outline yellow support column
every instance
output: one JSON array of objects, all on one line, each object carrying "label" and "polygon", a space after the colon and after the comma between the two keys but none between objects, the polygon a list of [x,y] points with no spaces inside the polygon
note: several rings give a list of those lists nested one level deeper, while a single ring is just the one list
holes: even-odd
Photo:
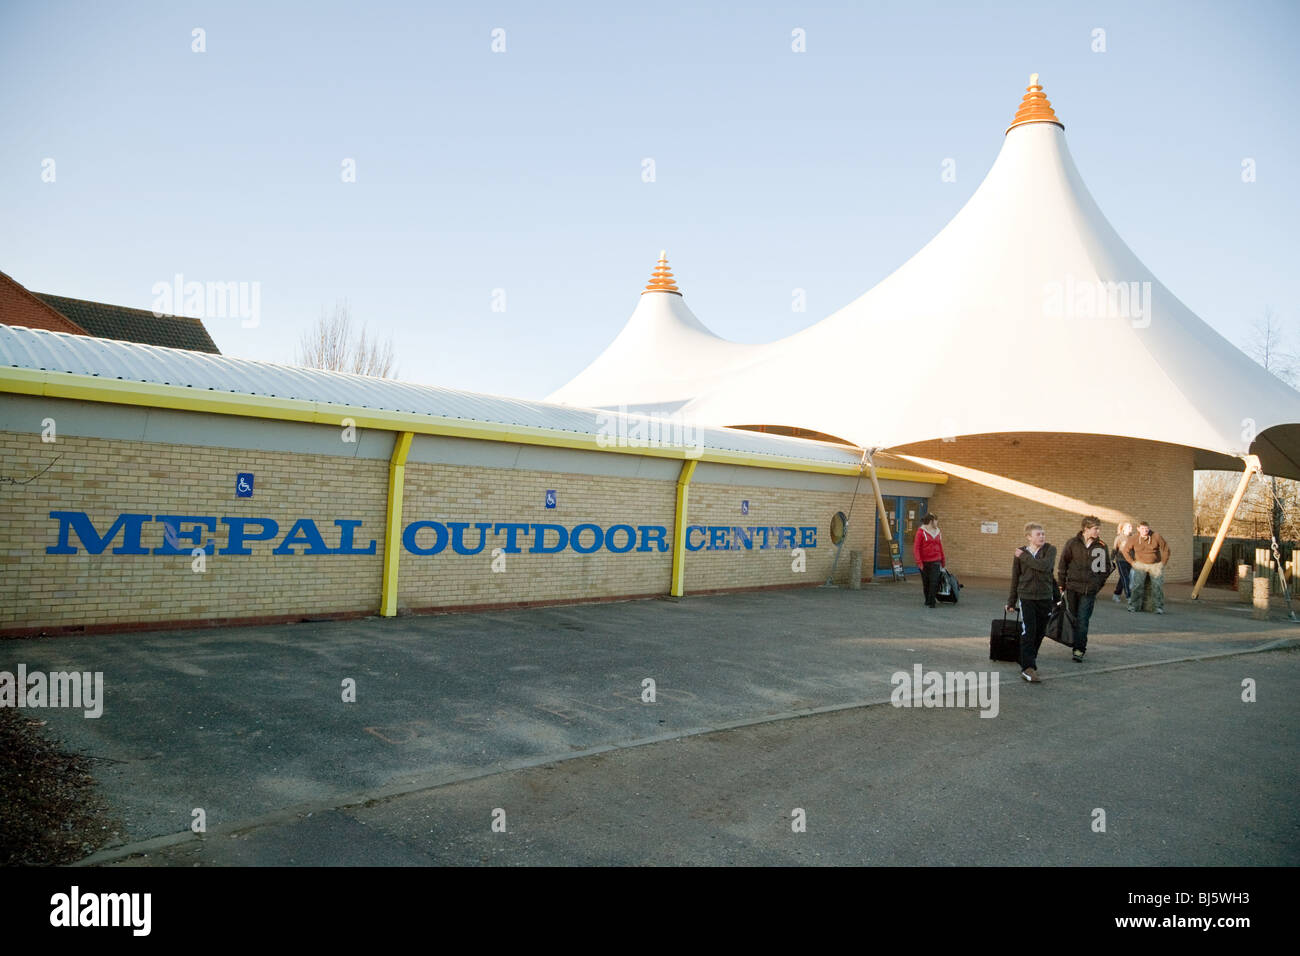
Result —
[{"label": "yellow support column", "polygon": [[384,557],[380,616],[391,617],[397,614],[397,605],[405,465],[414,434],[408,431],[397,433],[390,463]]},{"label": "yellow support column", "polygon": [[676,508],[672,561],[672,578],[670,595],[676,597],[684,596],[685,551],[687,520],[687,504],[689,487],[698,459],[688,459],[683,462],[677,483]]}]

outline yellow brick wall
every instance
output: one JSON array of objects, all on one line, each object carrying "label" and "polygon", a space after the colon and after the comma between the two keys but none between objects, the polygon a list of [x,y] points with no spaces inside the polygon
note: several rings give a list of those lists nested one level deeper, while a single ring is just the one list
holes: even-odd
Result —
[{"label": "yellow brick wall", "polygon": [[[571,549],[552,555],[528,554],[532,536],[519,535],[523,553],[505,555],[504,571],[493,571],[492,548],[504,545],[504,535],[490,535],[482,553],[458,556],[449,545],[439,554],[424,556],[403,552],[399,591],[400,608],[509,603],[668,593],[671,576],[671,545],[675,514],[675,482],[556,473],[491,470],[428,464],[408,465],[403,524],[418,520],[473,522],[480,521],[561,524],[568,528],[590,522],[607,529],[614,524],[662,525],[669,551],[578,554]],[[805,549],[805,571],[794,571],[790,549],[776,550],[776,535],[771,533],[769,550],[760,550],[757,536],[753,550],[702,550],[686,553],[686,591],[822,583],[830,569],[834,550],[829,533],[829,520],[836,510],[848,510],[851,494],[693,483],[688,501],[689,525],[760,526],[817,526],[816,548]],[[837,576],[846,581],[849,549],[869,547],[871,504],[861,495]],[[557,491],[557,509],[544,509],[545,491]],[[480,532],[472,527],[465,532],[467,547],[477,547]],[[740,515],[741,500],[750,501],[749,516]],[[425,533],[419,540],[427,546],[434,536]]]},{"label": "yellow brick wall", "polygon": [[[863,550],[863,578],[870,578],[873,542],[874,501],[869,484],[863,482],[867,494],[860,492],[854,505],[852,492],[826,492],[751,486],[738,486],[692,483],[688,503],[688,524],[705,526],[770,527],[816,527],[816,548],[804,548],[805,571],[796,571],[790,548],[776,549],[777,534],[769,531],[769,549],[760,550],[760,536],[754,535],[752,551],[736,543],[730,550],[700,550],[686,554],[686,591],[781,585],[814,585],[823,583],[831,569],[835,551],[830,532],[831,517],[838,511],[853,512],[847,537],[836,573],[837,583],[846,583],[851,550]],[[741,515],[741,501],[749,500],[749,514]],[[693,538],[695,544],[701,540],[698,532]],[[801,538],[796,530],[795,545]]]},{"label": "yellow brick wall", "polygon": [[[1031,520],[1045,525],[1049,542],[1059,548],[1079,531],[1080,520],[1086,513],[1101,517],[1103,537],[1109,544],[1114,538],[1118,516],[1147,521],[1168,540],[1173,556],[1168,570],[1172,581],[1192,580],[1193,452],[1186,448],[1157,442],[1102,436],[1019,433],[989,436],[961,437],[952,442],[934,441],[899,447],[890,451],[955,465],[947,484],[938,486],[928,508],[939,517],[948,563],[956,574],[1009,576],[1013,550],[1023,542],[1023,525]],[[981,522],[997,521],[998,534],[981,534]]]},{"label": "yellow brick wall", "polygon": [[[60,456],[37,480],[0,485],[0,629],[378,611],[387,485],[387,461],[62,436],[49,445],[33,434],[0,433],[0,472],[21,482]],[[897,451],[953,465],[949,483],[936,487],[929,509],[940,516],[949,562],[958,574],[1004,576],[1026,520],[1041,521],[1058,547],[1077,531],[1081,514],[1099,514],[1109,540],[1117,515],[1148,519],[1172,544],[1171,580],[1191,579],[1192,452],[1175,446],[1120,438],[1018,434],[921,443]],[[407,466],[403,526],[417,520],[611,525],[662,525],[671,544],[675,499],[675,481],[411,463]],[[479,555],[401,553],[399,607],[413,609],[667,593],[672,551],[528,554],[532,534],[519,535],[523,553],[505,555],[505,572],[492,572],[492,551],[505,537],[491,534]],[[272,555],[270,543],[252,543],[252,556],[210,554],[205,573],[192,572],[190,555],[47,555],[44,549],[57,541],[58,522],[47,517],[52,510],[86,511],[101,535],[122,512],[267,517],[280,522],[279,540],[297,518],[313,518],[329,546],[339,541],[335,518],[360,519],[356,545],[377,542],[376,555]],[[817,548],[806,549],[806,571],[796,572],[789,548],[707,550],[686,553],[686,591],[810,584],[824,581],[835,553],[828,525],[835,510],[850,511],[851,493],[696,482],[689,489],[689,525],[817,527]],[[863,550],[864,576],[872,575],[875,503],[868,488],[859,490],[837,580],[846,581],[851,549]],[[236,498],[232,480],[240,470],[256,473],[255,497]],[[144,547],[162,545],[162,526],[152,520],[144,527]],[[543,508],[548,489],[558,491],[558,508]],[[998,521],[997,535],[980,533],[981,521]],[[218,522],[215,541],[224,547],[227,528]],[[467,542],[477,543],[478,530],[470,527]]]},{"label": "yellow brick wall", "polygon": [[[382,461],[65,436],[46,445],[38,435],[0,432],[2,474],[24,480],[59,459],[31,483],[0,485],[0,628],[146,622],[301,613],[305,615],[379,608],[388,465]],[[218,521],[213,539],[218,553],[206,556],[206,571],[193,572],[190,555],[113,555],[110,548],[122,545],[122,532],[102,555],[89,555],[74,534],[68,538],[79,554],[46,555],[46,547],[57,543],[59,523],[48,515],[57,510],[86,512],[102,536],[120,513],[269,517],[279,522],[281,538],[298,518],[314,519],[327,546],[337,546],[339,530],[333,519],[361,519],[353,544],[361,548],[376,540],[375,556],[271,554],[272,543],[251,542],[252,556],[222,555],[227,527]],[[233,483],[238,472],[255,473],[255,497],[236,498]],[[151,521],[145,525],[140,544],[150,549],[163,546],[163,525]],[[183,538],[178,544],[187,551],[192,545]]]},{"label": "yellow brick wall", "polygon": [[[387,461],[63,436],[47,445],[35,434],[0,433],[0,474],[21,480],[58,461],[30,484],[0,484],[0,630],[341,613],[377,613],[381,586],[388,469]],[[403,527],[418,520],[576,525],[664,526],[667,551],[529,554],[532,534],[520,534],[522,553],[505,555],[505,572],[492,572],[492,549],[504,545],[504,535],[490,534],[480,555],[456,555],[450,545],[438,556],[400,552],[399,608],[410,609],[666,594],[670,588],[676,481],[412,463],[406,466]],[[834,558],[828,523],[836,510],[849,511],[851,494],[695,482],[688,503],[690,524],[817,527],[816,548],[806,549],[806,571],[794,572],[790,549],[688,552],[686,591],[821,583]],[[74,556],[45,553],[58,539],[59,524],[50,511],[85,512],[102,536],[122,513],[265,517],[279,522],[279,534],[270,542],[249,542],[253,555],[221,555],[229,528],[218,521],[204,573],[192,571],[189,541],[181,540],[185,555],[91,555],[73,534]],[[330,547],[339,543],[335,519],[361,519],[354,545],[377,544],[375,555],[275,555],[271,552],[298,518],[312,518]],[[851,548],[863,550],[865,575],[870,576],[873,505],[869,494],[860,494],[837,578],[846,582]],[[233,478],[244,470],[256,474],[254,498],[236,498]],[[163,525],[145,522],[140,543],[151,550],[163,544]],[[558,508],[544,509],[545,491],[557,490]],[[469,528],[466,544],[477,545],[478,530]],[[739,515],[742,499],[750,500],[750,515]],[[109,549],[124,541],[120,531]]]},{"label": "yellow brick wall", "polygon": [[[473,549],[480,539],[474,522],[553,524],[569,527],[591,522],[606,530],[613,525],[663,525],[670,548],[675,508],[675,481],[415,463],[407,465],[403,525],[419,520],[470,522],[465,534],[466,546]],[[418,555],[402,550],[398,608],[413,608],[527,602],[668,593],[671,574],[671,551],[613,553],[603,548],[589,555],[568,549],[554,554],[528,554],[533,538],[531,533],[518,535],[519,554],[504,554],[504,571],[492,571],[492,549],[505,546],[505,534],[492,534],[490,528],[483,551],[475,555],[455,554],[450,543],[437,555]],[[546,491],[557,491],[557,508],[545,509]],[[433,535],[426,533],[416,540],[428,547]]]}]

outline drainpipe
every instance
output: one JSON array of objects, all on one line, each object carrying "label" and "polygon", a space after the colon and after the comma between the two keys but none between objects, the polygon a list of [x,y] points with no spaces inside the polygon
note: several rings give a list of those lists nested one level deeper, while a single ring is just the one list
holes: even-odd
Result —
[{"label": "drainpipe", "polygon": [[405,466],[414,434],[408,431],[397,434],[392,455],[390,460],[385,541],[380,616],[391,617],[397,614],[398,577],[400,559],[401,533]]},{"label": "drainpipe", "polygon": [[685,550],[687,522],[687,502],[690,484],[698,459],[689,459],[684,461],[677,481],[676,502],[676,511],[672,558],[672,577],[670,595],[674,597],[684,597]]}]

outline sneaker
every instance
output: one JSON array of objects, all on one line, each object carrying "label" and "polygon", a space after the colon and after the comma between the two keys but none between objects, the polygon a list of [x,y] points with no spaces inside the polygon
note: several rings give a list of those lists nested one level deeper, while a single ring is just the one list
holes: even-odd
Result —
[{"label": "sneaker", "polygon": [[1131,613],[1134,613],[1136,609],[1131,606],[1127,606],[1127,611]]},{"label": "sneaker", "polygon": [[1021,676],[1028,682],[1034,683],[1041,682],[1041,680],[1038,676],[1035,668],[1030,667],[1023,670]]},{"label": "sneaker", "polygon": [[1155,609],[1155,613],[1158,614],[1163,615],[1165,612],[1163,608],[1164,607],[1160,607]]},{"label": "sneaker", "polygon": [[1074,649],[1073,654],[1073,661],[1077,663],[1078,662],[1082,662],[1084,658],[1084,651],[1079,649]]},{"label": "sneaker", "polygon": [[1122,603],[1122,599],[1121,599],[1120,595],[1116,594],[1117,595],[1113,595],[1113,599],[1114,603]]}]

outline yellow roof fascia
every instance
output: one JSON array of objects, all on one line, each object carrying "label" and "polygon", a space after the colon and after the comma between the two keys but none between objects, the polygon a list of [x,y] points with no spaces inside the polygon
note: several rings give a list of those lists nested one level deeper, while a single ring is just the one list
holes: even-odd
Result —
[{"label": "yellow roof fascia", "polygon": [[[404,412],[377,410],[348,405],[227,392],[183,386],[121,380],[69,373],[8,367],[0,370],[0,391],[47,397],[339,426],[346,417],[362,428],[596,451],[681,460],[691,458],[713,463],[851,476],[860,474],[859,464],[837,464],[719,449],[696,450],[685,447],[626,446],[611,444],[600,435]],[[877,469],[879,477],[939,484],[947,483],[946,474],[895,469]]]}]

